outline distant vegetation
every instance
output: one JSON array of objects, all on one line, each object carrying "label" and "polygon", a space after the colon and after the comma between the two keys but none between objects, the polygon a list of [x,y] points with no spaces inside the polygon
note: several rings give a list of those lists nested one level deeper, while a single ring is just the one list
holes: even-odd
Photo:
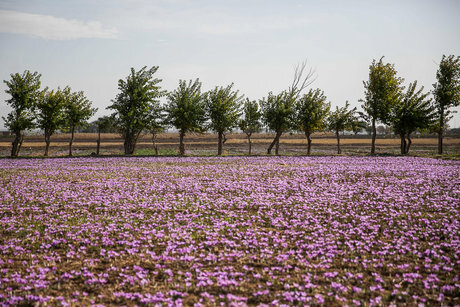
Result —
[{"label": "distant vegetation", "polygon": [[[285,132],[299,131],[305,134],[307,141],[307,154],[310,155],[312,143],[311,134],[320,131],[331,131],[336,135],[338,150],[340,154],[340,131],[367,131],[372,137],[370,153],[375,154],[375,141],[377,134],[386,134],[390,131],[401,138],[401,154],[409,154],[412,134],[417,132],[438,134],[438,153],[443,154],[443,140],[452,112],[451,108],[460,105],[460,57],[452,55],[443,55],[436,76],[437,80],[431,92],[424,91],[423,87],[417,88],[417,81],[410,82],[406,89],[403,78],[399,77],[394,65],[383,61],[383,57],[378,61],[374,60],[369,67],[369,80],[364,82],[364,97],[361,101],[363,112],[357,112],[356,108],[349,110],[348,103],[332,112],[326,96],[321,89],[307,89],[314,80],[314,71],[306,69],[306,63],[297,66],[291,87],[279,93],[269,92],[267,96],[258,101],[246,99],[232,85],[218,86],[208,92],[202,92],[200,79],[185,81],[180,79],[178,88],[169,93],[160,87],[161,79],[154,77],[159,67],[144,67],[137,72],[133,67],[130,74],[125,80],[119,79],[118,86],[119,92],[107,109],[114,110],[112,115],[99,118],[91,124],[87,121],[97,111],[82,92],[72,92],[70,87],[55,90],[41,89],[40,73],[27,71],[22,74],[11,74],[11,79],[5,82],[7,86],[6,93],[12,97],[5,102],[13,109],[4,119],[6,127],[16,136],[12,142],[11,157],[18,157],[24,138],[24,131],[37,128],[43,131],[46,146],[44,155],[47,156],[51,137],[56,131],[71,132],[69,143],[69,156],[71,156],[75,130],[84,130],[98,133],[96,154],[99,155],[102,132],[117,132],[124,138],[124,153],[129,156],[134,153],[139,136],[143,133],[151,133],[154,150],[157,155],[156,135],[169,127],[173,127],[179,131],[179,155],[185,155],[184,139],[187,133],[212,131],[218,134],[217,154],[222,155],[227,133],[238,127],[246,134],[249,144],[248,153],[251,154],[251,135],[265,128],[276,133],[267,150],[268,155],[275,147],[275,155],[279,153],[280,139]],[[167,97],[167,102],[161,105],[159,97]]]}]

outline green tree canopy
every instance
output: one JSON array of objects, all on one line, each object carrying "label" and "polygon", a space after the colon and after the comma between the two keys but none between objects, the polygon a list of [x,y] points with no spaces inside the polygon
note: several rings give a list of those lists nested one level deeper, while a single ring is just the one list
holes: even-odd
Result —
[{"label": "green tree canopy", "polygon": [[9,81],[3,80],[7,87],[8,88],[4,91],[12,97],[5,102],[13,109],[6,117],[2,117],[5,122],[5,126],[16,135],[12,145],[11,157],[16,157],[18,156],[23,140],[24,134],[24,130],[35,128],[34,117],[34,111],[40,95],[40,88],[41,84],[40,79],[41,75],[37,72],[32,73],[26,69],[22,74],[16,73],[10,75],[11,79]]},{"label": "green tree canopy", "polygon": [[222,155],[223,140],[223,136],[225,132],[229,131],[238,126],[238,121],[241,114],[240,112],[243,96],[238,96],[238,91],[232,91],[233,83],[226,87],[216,87],[207,93],[205,104],[206,111],[210,120],[209,128],[218,133],[218,155]]},{"label": "green tree canopy", "polygon": [[278,156],[279,150],[279,142],[281,135],[285,132],[295,128],[293,115],[295,111],[294,109],[295,103],[300,96],[303,90],[309,86],[314,80],[314,72],[311,68],[307,73],[306,68],[306,62],[303,63],[296,66],[292,83],[288,90],[275,95],[270,92],[267,98],[260,101],[264,121],[268,128],[276,133],[274,139],[269,146],[267,150],[267,154],[270,154],[273,147],[275,146],[275,152]]},{"label": "green tree canopy", "polygon": [[130,155],[134,153],[135,147],[140,133],[149,126],[150,116],[151,109],[155,107],[155,103],[159,101],[157,100],[166,93],[160,90],[159,83],[163,80],[152,77],[158,71],[158,65],[149,69],[145,66],[141,70],[137,71],[131,67],[131,73],[125,80],[121,79],[118,82],[118,88],[120,92],[112,102],[113,104],[107,108],[115,111],[114,115],[115,123],[124,139],[124,153]]},{"label": "green tree canopy", "polygon": [[394,132],[400,136],[401,142],[401,154],[408,154],[411,143],[411,139],[410,137],[412,133],[419,129],[426,129],[432,124],[434,116],[434,110],[431,104],[431,100],[426,98],[430,93],[423,93],[423,86],[417,90],[417,81],[409,84],[407,90],[393,108],[390,117],[390,121],[389,121]]},{"label": "green tree canopy", "polygon": [[436,111],[436,125],[434,126],[435,130],[438,134],[438,153],[443,154],[443,134],[447,123],[450,118],[451,111],[450,108],[460,105],[460,57],[452,55],[447,56],[443,55],[436,75],[437,81],[433,86],[434,88],[433,92]]},{"label": "green tree canopy", "polygon": [[403,78],[397,77],[397,72],[393,64],[383,63],[383,56],[377,63],[374,59],[369,68],[369,81],[363,81],[365,92],[365,96],[364,100],[359,100],[363,103],[362,107],[365,113],[365,118],[371,122],[372,128],[372,135],[371,154],[375,154],[376,124],[377,121],[388,124],[392,107],[399,101],[401,95]]},{"label": "green tree canopy", "polygon": [[97,143],[96,155],[100,154],[101,134],[102,133],[106,133],[112,131],[114,127],[114,118],[111,116],[102,116],[97,119],[94,123],[96,124],[98,136]]},{"label": "green tree canopy", "polygon": [[149,116],[148,125],[146,130],[152,135],[152,141],[156,156],[157,154],[158,156],[158,148],[156,140],[157,138],[158,133],[165,131],[167,125],[165,111],[163,107],[158,103],[155,103],[151,109],[150,110]]},{"label": "green tree canopy", "polygon": [[57,91],[52,90],[50,91],[46,88],[42,93],[37,104],[37,127],[44,131],[45,139],[45,151],[44,155],[48,156],[50,141],[51,136],[58,130],[65,128],[64,111],[63,113],[67,100],[67,92],[69,92],[68,88],[63,89],[62,91],[59,87]]},{"label": "green tree canopy", "polygon": [[260,103],[264,121],[268,128],[276,133],[274,140],[270,145],[266,154],[270,154],[274,145],[275,147],[275,153],[278,154],[279,146],[279,140],[282,134],[283,133],[292,129],[293,125],[294,105],[295,101],[294,96],[288,92],[284,91],[275,96],[271,91],[266,98],[263,98]]},{"label": "green tree canopy", "polygon": [[165,108],[167,115],[167,123],[179,130],[180,141],[179,150],[179,155],[185,155],[184,137],[187,132],[203,132],[205,129],[204,125],[207,119],[205,106],[206,94],[201,94],[201,83],[198,78],[194,81],[190,80],[188,83],[180,79],[178,88],[176,89],[168,95],[168,101]]},{"label": "green tree canopy", "polygon": [[114,120],[112,116],[104,116],[97,118],[94,122],[96,125],[98,134],[99,133],[107,133],[112,131],[114,127]]},{"label": "green tree canopy", "polygon": [[240,119],[239,123],[239,127],[246,135],[248,139],[248,154],[251,155],[252,149],[252,145],[251,138],[252,134],[260,131],[262,127],[261,119],[262,115],[259,108],[257,101],[252,101],[247,98],[244,104],[243,109],[242,119]]},{"label": "green tree canopy", "polygon": [[340,140],[340,132],[347,130],[351,131],[357,128],[356,127],[361,125],[360,120],[356,112],[356,107],[352,109],[349,109],[349,104],[347,100],[345,106],[340,108],[337,106],[335,111],[331,112],[327,120],[327,126],[329,130],[334,132],[336,136],[337,140],[337,153],[341,155]]},{"label": "green tree canopy", "polygon": [[297,100],[295,104],[294,124],[296,130],[304,132],[307,139],[308,145],[307,154],[310,155],[311,151],[311,142],[312,144],[311,136],[314,132],[324,130],[327,125],[326,119],[330,111],[330,103],[328,103],[323,91],[319,89],[314,90],[310,89],[308,93],[304,94],[301,98]]},{"label": "green tree canopy", "polygon": [[71,134],[71,138],[69,142],[69,156],[72,156],[72,145],[74,138],[75,129],[81,127],[85,126],[88,122],[89,118],[95,114],[98,108],[93,108],[91,103],[85,96],[83,91],[75,92],[71,92],[70,88],[66,88],[66,92],[64,93],[66,97],[66,102],[64,108],[64,121]]}]

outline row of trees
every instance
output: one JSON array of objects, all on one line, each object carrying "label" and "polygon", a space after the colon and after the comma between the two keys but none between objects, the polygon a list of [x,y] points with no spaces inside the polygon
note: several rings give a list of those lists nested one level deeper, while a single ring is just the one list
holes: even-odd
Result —
[{"label": "row of trees", "polygon": [[[307,140],[307,154],[311,153],[312,136],[314,132],[326,130],[333,131],[337,138],[337,149],[340,154],[340,132],[346,130],[359,131],[369,125],[372,131],[371,153],[375,154],[376,124],[380,123],[390,126],[401,139],[401,154],[408,154],[411,143],[411,134],[418,130],[429,129],[438,133],[439,139],[438,153],[442,154],[442,140],[447,121],[451,118],[451,107],[460,105],[460,57],[442,56],[432,93],[434,99],[429,98],[430,92],[423,93],[423,87],[417,88],[417,81],[410,83],[406,89],[393,64],[384,63],[383,58],[370,64],[369,80],[364,82],[365,96],[362,102],[363,112],[358,112],[346,102],[344,106],[332,110],[323,91],[316,89],[306,90],[314,80],[314,72],[306,69],[306,63],[297,66],[291,87],[277,94],[271,93],[258,101],[246,99],[233,88],[233,84],[223,87],[218,86],[207,92],[201,92],[201,83],[198,79],[188,81],[180,80],[178,88],[168,93],[160,88],[161,79],[153,77],[159,67],[143,68],[136,72],[133,68],[127,78],[118,82],[119,92],[108,108],[113,111],[112,115],[99,118],[95,123],[98,129],[97,154],[99,154],[101,133],[107,131],[114,126],[124,139],[124,152],[129,155],[134,153],[137,141],[141,133],[150,132],[157,155],[156,136],[168,127],[175,127],[179,133],[179,155],[185,155],[184,137],[190,132],[214,131],[218,135],[217,150],[220,156],[226,139],[225,134],[238,127],[247,135],[250,155],[252,147],[251,135],[265,127],[276,133],[267,150],[267,154],[279,153],[279,142],[283,133],[294,130],[303,132]],[[5,81],[8,88],[6,92],[12,96],[7,102],[14,110],[5,119],[6,125],[15,135],[11,156],[17,156],[23,140],[24,130],[36,127],[44,131],[46,144],[45,155],[47,155],[51,135],[58,130],[71,131],[68,154],[72,156],[72,143],[75,129],[86,124],[88,120],[96,111],[82,92],[74,92],[68,87],[54,91],[47,88],[40,90],[40,74],[27,71],[22,74],[13,74],[10,81]],[[166,103],[160,104],[160,98],[166,96]]]},{"label": "row of trees", "polygon": [[7,102],[14,110],[4,119],[5,125],[15,136],[12,145],[11,157],[17,157],[21,148],[24,137],[24,131],[28,129],[38,128],[43,130],[45,138],[45,157],[48,153],[51,137],[58,130],[71,132],[71,138],[69,142],[69,156],[72,156],[72,145],[74,138],[74,134],[76,129],[85,125],[90,117],[96,113],[97,109],[91,107],[91,102],[87,99],[82,91],[74,92],[68,86],[63,89],[51,90],[47,88],[41,90],[40,74],[26,71],[22,74],[17,73],[11,75],[11,80],[5,82],[7,86],[6,92],[12,97]]},{"label": "row of trees", "polygon": [[438,153],[442,155],[443,149],[442,142],[445,129],[448,121],[451,117],[452,112],[450,108],[460,105],[460,57],[451,55],[442,57],[436,76],[437,80],[431,93],[434,99],[429,98],[430,92],[423,93],[423,86],[417,89],[417,81],[410,83],[407,87],[403,86],[404,79],[397,76],[397,72],[393,64],[383,63],[383,56],[378,62],[374,60],[370,67],[369,80],[364,82],[365,96],[362,107],[364,112],[360,113],[364,119],[371,124],[372,132],[371,154],[375,154],[376,123],[380,122],[391,127],[395,134],[399,135],[401,140],[401,154],[407,154],[411,144],[411,134],[416,131],[430,129],[438,134]]},{"label": "row of trees", "polygon": [[[364,127],[364,123],[356,117],[356,109],[348,110],[348,104],[343,108],[339,108],[334,112],[330,112],[330,104],[321,89],[309,90],[306,94],[301,93],[313,82],[313,70],[306,72],[306,63],[297,67],[292,84],[288,89],[276,95],[270,92],[267,97],[258,101],[246,99],[234,89],[232,84],[215,88],[207,92],[201,92],[201,83],[198,79],[188,81],[180,80],[178,88],[167,94],[158,87],[161,80],[152,77],[159,67],[144,68],[136,72],[133,68],[127,79],[119,81],[119,93],[108,108],[114,110],[113,118],[115,126],[119,128],[124,140],[125,154],[133,154],[138,137],[142,132],[149,131],[153,137],[154,146],[156,150],[155,139],[158,133],[171,126],[179,131],[179,155],[185,155],[184,139],[187,133],[211,130],[218,134],[217,154],[222,155],[225,134],[238,127],[247,135],[250,155],[252,150],[251,135],[266,126],[276,134],[267,151],[269,155],[274,147],[275,153],[279,154],[279,140],[283,133],[294,130],[301,131],[306,135],[308,142],[308,155],[311,151],[311,136],[314,132],[326,129],[336,132],[339,147],[339,132],[349,128],[356,129]],[[159,98],[166,95],[167,103],[161,106]]]}]

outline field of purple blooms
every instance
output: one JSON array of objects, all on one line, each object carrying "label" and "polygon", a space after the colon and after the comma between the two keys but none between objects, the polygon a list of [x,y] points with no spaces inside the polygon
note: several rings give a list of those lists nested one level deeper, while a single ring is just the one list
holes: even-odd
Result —
[{"label": "field of purple blooms", "polygon": [[363,306],[382,305],[460,305],[460,213],[460,161],[407,157],[194,157],[190,158],[97,158],[0,160],[0,305],[33,304],[63,305],[118,304],[132,305],[150,303],[166,305],[337,305]]}]

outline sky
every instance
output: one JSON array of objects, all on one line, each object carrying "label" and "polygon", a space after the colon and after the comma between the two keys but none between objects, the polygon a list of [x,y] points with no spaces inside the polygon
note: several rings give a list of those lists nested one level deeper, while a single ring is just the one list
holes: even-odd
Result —
[{"label": "sky", "polygon": [[[430,92],[442,54],[460,56],[460,0],[362,0],[338,1],[328,0],[159,0],[0,0],[0,80],[9,80],[12,73],[21,73],[26,70],[37,71],[41,74],[42,85],[51,88],[70,86],[74,91],[82,91],[98,110],[94,118],[111,113],[107,108],[118,92],[117,84],[119,79],[125,79],[132,68],[159,66],[156,77],[162,79],[162,88],[171,91],[178,86],[179,80],[200,79],[203,91],[234,82],[234,88],[251,100],[264,98],[270,91],[277,93],[290,87],[296,65],[304,61],[315,71],[315,82],[309,87],[322,89],[333,106],[343,106],[348,99],[352,106],[360,107],[364,92],[363,81],[367,80],[371,62],[384,56],[384,61],[394,64],[399,76],[405,78],[405,85],[416,80]],[[0,117],[11,111],[4,101],[10,97],[5,93],[6,85],[2,82],[0,86]],[[460,127],[460,112],[449,123],[451,127]],[[4,121],[0,120],[0,130]]]}]

